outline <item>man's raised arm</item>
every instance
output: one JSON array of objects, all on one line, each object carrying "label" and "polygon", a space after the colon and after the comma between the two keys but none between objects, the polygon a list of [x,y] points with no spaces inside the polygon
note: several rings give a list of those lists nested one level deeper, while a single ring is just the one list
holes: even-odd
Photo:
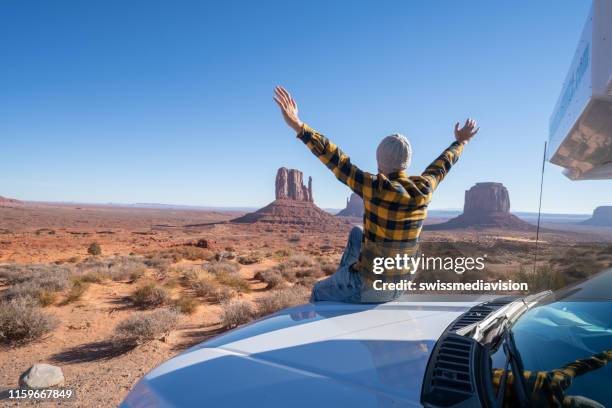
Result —
[{"label": "man's raised arm", "polygon": [[456,140],[435,160],[425,169],[421,176],[421,187],[425,189],[427,193],[433,192],[448,173],[453,165],[455,164],[462,152],[465,145],[477,134],[479,130],[476,126],[476,122],[472,119],[467,119],[463,127],[459,129],[459,122],[456,123],[454,131]]},{"label": "man's raised arm", "polygon": [[274,99],[279,106],[285,120],[290,127],[295,130],[299,139],[303,141],[315,156],[332,171],[338,180],[345,184],[357,194],[363,197],[364,189],[371,189],[374,176],[361,170],[350,162],[349,156],[345,154],[333,143],[328,139],[305,124],[299,119],[297,105],[289,93],[283,87],[276,87]]}]

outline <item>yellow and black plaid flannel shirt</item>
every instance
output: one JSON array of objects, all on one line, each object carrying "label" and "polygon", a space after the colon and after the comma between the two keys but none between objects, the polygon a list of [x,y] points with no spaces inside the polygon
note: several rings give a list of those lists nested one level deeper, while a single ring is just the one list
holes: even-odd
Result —
[{"label": "yellow and black plaid flannel shirt", "polygon": [[[367,173],[352,164],[349,157],[324,136],[306,125],[297,136],[334,174],[338,180],[345,184],[364,200],[364,214],[363,221],[364,233],[359,261],[350,269],[360,272],[363,279],[367,282],[373,280],[372,265],[374,257],[394,257],[398,254],[414,255],[418,247],[418,241],[427,212],[427,207],[431,201],[433,192],[449,171],[452,166],[458,159],[463,149],[463,144],[453,142],[420,176],[409,176],[403,171],[386,175]],[[390,275],[405,275],[405,271],[391,271]]]}]

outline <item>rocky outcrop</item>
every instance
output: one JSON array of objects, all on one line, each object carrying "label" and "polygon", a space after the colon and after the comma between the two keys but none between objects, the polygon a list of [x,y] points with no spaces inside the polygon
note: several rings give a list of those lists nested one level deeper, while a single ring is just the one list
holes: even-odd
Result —
[{"label": "rocky outcrop", "polygon": [[312,178],[309,177],[307,188],[303,182],[303,174],[301,171],[293,169],[289,169],[282,167],[277,172],[275,186],[275,196],[277,200],[286,199],[308,202],[314,202],[312,191]]},{"label": "rocky outcrop", "polygon": [[347,201],[346,207],[337,214],[337,216],[346,217],[359,217],[359,218],[363,217],[364,211],[364,204],[363,200],[358,194],[352,193],[350,197]]},{"label": "rocky outcrop", "polygon": [[591,218],[583,222],[583,224],[597,226],[612,227],[612,206],[600,206],[595,209]]},{"label": "rocky outcrop", "polygon": [[276,200],[264,207],[256,211],[232,220],[231,222],[238,223],[259,223],[282,224],[289,224],[305,226],[320,226],[324,224],[336,225],[343,222],[316,206],[313,201],[312,184],[312,178],[309,177],[307,188],[303,183],[303,174],[299,170],[291,169],[287,169],[283,167],[279,169],[276,176],[275,189]]},{"label": "rocky outcrop", "polygon": [[0,197],[0,206],[7,206],[23,204],[24,203],[20,201],[15,199],[8,198],[1,196]]},{"label": "rocky outcrop", "polygon": [[427,226],[426,229],[431,230],[465,228],[475,227],[476,228],[502,228],[516,230],[532,230],[536,227],[524,221],[510,213],[510,200],[508,191],[502,183],[487,182],[482,183],[478,183],[465,192],[464,210],[462,214],[446,222]]}]

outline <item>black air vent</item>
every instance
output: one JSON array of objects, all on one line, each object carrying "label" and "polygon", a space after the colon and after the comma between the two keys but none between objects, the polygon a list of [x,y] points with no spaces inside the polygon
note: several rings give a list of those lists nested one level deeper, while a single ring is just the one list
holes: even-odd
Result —
[{"label": "black air vent", "polygon": [[472,339],[461,336],[448,331],[437,343],[431,355],[423,385],[421,402],[427,407],[451,407],[461,403],[465,403],[474,398],[476,388],[472,377],[474,360],[474,348],[477,344]]},{"label": "black air vent", "polygon": [[463,337],[454,335],[448,337],[440,346],[439,350],[434,363],[434,369],[431,384],[433,388],[438,388],[442,387],[460,392],[473,393],[473,386],[470,377],[471,351],[471,342]]}]

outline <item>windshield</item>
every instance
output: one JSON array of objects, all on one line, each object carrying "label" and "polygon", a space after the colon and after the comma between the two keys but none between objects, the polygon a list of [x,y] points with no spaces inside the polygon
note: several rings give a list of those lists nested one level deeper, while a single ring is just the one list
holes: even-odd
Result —
[{"label": "windshield", "polygon": [[[612,406],[612,393],[609,388],[612,383],[612,364],[607,364],[612,356],[612,303],[608,301],[562,301],[549,304],[541,305],[525,313],[514,325],[512,329],[525,371],[527,394],[532,400],[533,406],[549,406],[545,399],[555,398],[560,402],[571,403],[579,400],[591,406]],[[501,346],[492,357],[494,381],[503,369],[506,356]]]}]

